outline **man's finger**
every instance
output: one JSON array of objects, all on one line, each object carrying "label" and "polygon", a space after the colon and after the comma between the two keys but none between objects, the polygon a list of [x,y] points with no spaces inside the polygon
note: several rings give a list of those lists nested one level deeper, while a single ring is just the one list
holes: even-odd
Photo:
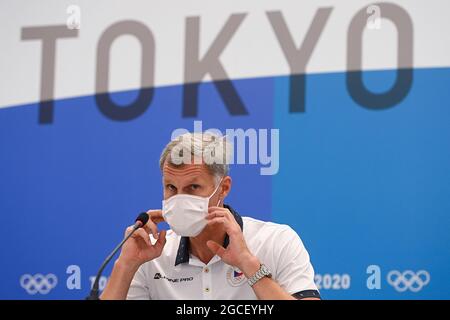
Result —
[{"label": "man's finger", "polygon": [[141,227],[149,234],[152,233],[151,228],[150,230],[149,226],[147,226],[147,224]]},{"label": "man's finger", "polygon": [[150,230],[152,234],[155,239],[158,239],[158,232],[157,225],[153,222],[150,219],[145,226],[146,227],[145,229],[148,233],[148,230]]},{"label": "man's finger", "polygon": [[225,251],[225,248],[220,245],[214,241],[210,240],[206,243],[208,247],[214,254],[215,254],[222,258],[223,255]]},{"label": "man's finger", "polygon": [[217,206],[211,206],[207,208],[210,210],[224,210],[225,209],[226,211],[226,208],[221,207]]},{"label": "man's finger", "polygon": [[228,209],[220,207],[208,207],[208,212],[214,212],[218,211],[222,212],[226,212],[228,211],[229,213]]},{"label": "man's finger", "polygon": [[207,220],[208,219],[216,217],[225,217],[227,216],[225,212],[222,210],[209,210],[207,215],[206,216]]},{"label": "man's finger", "polygon": [[137,229],[132,236],[132,238],[139,239],[139,238],[143,239],[146,244],[151,245],[151,243],[150,239],[149,234],[144,231],[146,230],[141,229]]},{"label": "man's finger", "polygon": [[133,226],[130,226],[126,228],[124,235],[124,237],[128,236],[132,231],[134,229]]},{"label": "man's finger", "polygon": [[208,213],[206,217],[205,217],[207,221],[211,221],[217,218],[222,218],[227,221],[229,222],[229,227],[232,228],[237,228],[239,225],[236,220],[232,216],[227,214],[226,212],[220,211],[214,211],[209,213]]},{"label": "man's finger", "polygon": [[223,225],[224,227],[225,232],[232,238],[236,235],[241,231],[238,224],[234,224],[225,217],[216,217],[211,219],[206,223],[209,225],[213,225],[219,223]]},{"label": "man's finger", "polygon": [[208,225],[212,225],[218,223],[224,224],[225,228],[227,226],[228,222],[225,217],[214,217],[210,219],[209,220],[207,223]]},{"label": "man's finger", "polygon": [[155,242],[154,247],[159,251],[157,252],[161,252],[166,242],[166,230],[162,230],[159,235],[158,240]]},{"label": "man's finger", "polygon": [[156,224],[164,221],[162,214],[162,210],[156,210],[150,209],[152,210],[148,210],[147,213],[152,221]]},{"label": "man's finger", "polygon": [[233,216],[229,210],[224,208],[218,207],[209,207],[208,211],[208,215],[217,216],[223,216],[231,220],[229,221],[233,221],[235,220]]}]

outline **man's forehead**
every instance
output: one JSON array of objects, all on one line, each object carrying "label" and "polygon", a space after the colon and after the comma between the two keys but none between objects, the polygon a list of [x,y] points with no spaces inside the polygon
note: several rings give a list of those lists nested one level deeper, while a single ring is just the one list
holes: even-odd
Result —
[{"label": "man's forehead", "polygon": [[179,177],[187,177],[195,179],[200,178],[207,178],[209,174],[207,167],[203,164],[185,164],[177,166],[169,164],[167,160],[163,167],[163,178],[168,179],[166,178]]}]

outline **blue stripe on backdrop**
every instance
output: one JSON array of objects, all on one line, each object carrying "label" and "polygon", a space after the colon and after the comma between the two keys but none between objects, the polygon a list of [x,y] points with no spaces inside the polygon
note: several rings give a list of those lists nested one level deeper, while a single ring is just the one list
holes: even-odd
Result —
[{"label": "blue stripe on backdrop", "polygon": [[[98,110],[93,96],[55,101],[54,124],[38,125],[38,104],[0,109],[0,177],[0,224],[2,251],[0,298],[82,299],[89,290],[89,277],[94,275],[103,258],[122,237],[124,229],[141,210],[160,207],[162,189],[158,161],[161,150],[175,128],[193,129],[193,120],[203,120],[203,128],[280,128],[280,172],[274,176],[261,176],[257,165],[232,167],[233,189],[228,201],[242,214],[291,225],[299,233],[310,252],[325,298],[449,298],[450,281],[446,269],[450,261],[449,238],[450,186],[449,112],[450,96],[444,85],[450,81],[450,69],[420,69],[414,71],[414,84],[406,99],[393,108],[381,111],[370,111],[357,105],[350,97],[345,86],[345,73],[307,75],[306,80],[306,113],[289,114],[287,102],[287,77],[248,79],[233,81],[249,113],[245,116],[230,116],[213,84],[205,83],[200,86],[199,118],[182,118],[182,86],[157,87],[151,105],[141,117],[127,123],[108,120]],[[428,270],[432,280],[420,291],[399,293],[385,281],[387,273],[393,270]],[[58,278],[58,286],[47,295],[30,295],[20,286],[19,279],[25,273],[54,273]],[[364,72],[366,86],[381,90],[392,84],[393,71]],[[367,265],[380,265],[382,275],[381,290],[370,290],[366,288]],[[70,264],[81,267],[81,290],[68,290],[66,269]],[[129,102],[137,95],[135,90],[111,94],[115,101]],[[350,275],[350,280],[335,275]],[[329,286],[350,288],[334,290]]]}]

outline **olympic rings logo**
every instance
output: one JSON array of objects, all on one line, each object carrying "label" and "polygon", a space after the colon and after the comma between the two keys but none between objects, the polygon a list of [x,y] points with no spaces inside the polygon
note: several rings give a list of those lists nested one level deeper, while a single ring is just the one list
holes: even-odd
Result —
[{"label": "olympic rings logo", "polygon": [[26,290],[28,294],[33,295],[37,293],[44,294],[48,294],[57,284],[57,277],[53,274],[49,274],[45,275],[39,274],[34,275],[27,274],[23,274],[20,279],[20,285]]},{"label": "olympic rings logo", "polygon": [[399,292],[404,292],[408,290],[415,292],[419,291],[430,282],[430,275],[426,270],[421,270],[416,273],[410,270],[407,270],[402,273],[396,270],[392,270],[387,276],[388,283],[392,286]]}]

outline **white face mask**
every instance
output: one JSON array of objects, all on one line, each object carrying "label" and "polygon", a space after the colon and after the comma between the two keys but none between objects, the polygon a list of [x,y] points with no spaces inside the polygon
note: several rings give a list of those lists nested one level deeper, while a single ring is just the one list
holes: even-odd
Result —
[{"label": "white face mask", "polygon": [[[222,179],[212,194],[208,197],[203,197],[186,194],[181,194],[175,195],[166,200],[162,200],[162,214],[164,219],[175,233],[181,236],[193,237],[199,234],[205,227],[207,223],[205,218],[208,212],[209,200],[215,194],[219,187]],[[217,205],[219,205],[220,199]]]}]

